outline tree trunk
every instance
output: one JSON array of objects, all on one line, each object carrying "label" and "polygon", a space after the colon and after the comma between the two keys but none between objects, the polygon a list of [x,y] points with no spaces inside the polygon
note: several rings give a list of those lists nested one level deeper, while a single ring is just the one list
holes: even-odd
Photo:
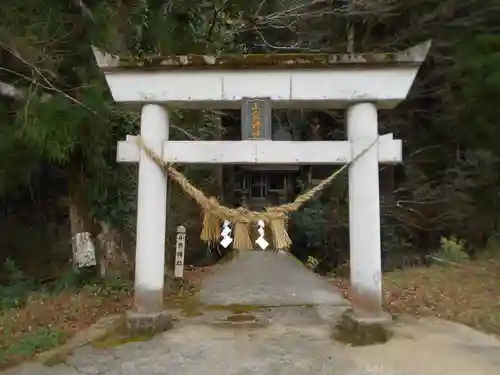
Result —
[{"label": "tree trunk", "polygon": [[71,239],[78,233],[87,232],[91,233],[91,238],[97,240],[93,243],[96,250],[97,269],[100,277],[107,277],[112,272],[117,276],[129,278],[131,275],[131,265],[128,257],[123,250],[124,246],[120,234],[115,230],[113,230],[110,224],[104,221],[97,222],[90,216],[90,208],[83,189],[86,183],[84,173],[79,164],[75,162],[69,164],[67,169],[68,181],[68,201],[69,219]]},{"label": "tree trunk", "polygon": [[87,218],[84,216],[87,216],[87,208],[83,201],[81,197],[81,190],[76,181],[71,181],[70,177],[69,185],[68,198],[69,217],[70,231],[72,237],[78,233],[83,232],[90,231]]},{"label": "tree trunk", "polygon": [[124,250],[124,242],[121,236],[117,231],[112,229],[109,223],[105,222],[99,222],[101,229],[100,233],[96,237],[100,256],[98,257],[99,273],[100,277],[106,277],[110,272],[117,276],[129,279],[132,275],[133,266],[131,263],[129,258]]}]

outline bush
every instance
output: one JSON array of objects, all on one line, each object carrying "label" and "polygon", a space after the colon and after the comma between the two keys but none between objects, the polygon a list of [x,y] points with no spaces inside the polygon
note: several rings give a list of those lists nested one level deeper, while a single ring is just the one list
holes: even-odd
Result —
[{"label": "bush", "polygon": [[35,281],[25,276],[14,261],[8,258],[3,265],[3,272],[7,273],[8,283],[5,285],[0,286],[0,311],[6,309],[21,307],[25,302],[30,294],[32,293],[36,286]]},{"label": "bush", "polygon": [[14,358],[28,358],[38,353],[51,349],[55,347],[64,341],[65,336],[63,332],[49,328],[41,327],[23,335],[20,340],[17,341],[8,346],[5,351],[0,351],[0,363],[5,362],[7,357]]},{"label": "bush", "polygon": [[469,257],[465,249],[466,244],[465,240],[458,239],[453,236],[449,238],[441,237],[440,243],[441,245],[439,249],[431,258],[439,262],[458,263],[462,263],[468,261]]},{"label": "bush", "polygon": [[15,308],[21,308],[28,301],[29,297],[35,293],[49,297],[57,295],[63,291],[67,291],[83,289],[94,295],[102,295],[111,296],[117,298],[130,292],[130,282],[116,277],[108,277],[104,279],[98,278],[93,268],[85,268],[80,270],[68,269],[57,279],[48,283],[42,284],[27,276],[22,273],[16,263],[7,258],[2,267],[9,281],[6,285],[0,286],[0,311]]},{"label": "bush", "polygon": [[477,252],[477,255],[478,259],[483,260],[497,260],[500,255],[500,240],[495,236],[491,236],[488,240],[486,245],[485,248]]}]

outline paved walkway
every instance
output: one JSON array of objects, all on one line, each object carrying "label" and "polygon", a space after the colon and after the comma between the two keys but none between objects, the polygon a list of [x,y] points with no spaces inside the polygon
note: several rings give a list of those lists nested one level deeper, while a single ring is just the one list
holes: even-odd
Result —
[{"label": "paved walkway", "polygon": [[[207,306],[199,316],[179,318],[174,328],[147,341],[102,348],[91,344],[80,347],[51,367],[32,362],[11,370],[2,375],[117,375],[121,374],[148,375],[312,375],[362,375],[366,374],[399,375],[500,375],[500,340],[458,324],[436,320],[402,319],[390,326],[394,336],[384,344],[354,347],[332,339],[333,324],[347,307],[337,292],[308,270],[287,257],[277,258],[278,252],[273,255],[249,255],[225,265],[207,280],[200,293],[203,302],[255,302],[257,298],[277,298],[282,286],[282,306],[270,308],[252,308],[247,305],[247,311],[237,311],[233,306],[226,309]],[[314,303],[305,303],[301,306],[289,304],[285,296],[312,299]],[[248,277],[252,277],[254,284],[262,293],[251,291],[242,294],[241,290],[248,287]],[[223,301],[220,292],[225,278],[227,282]],[[271,288],[273,274],[281,281]],[[233,293],[243,299],[238,300],[229,296]],[[269,264],[281,265],[275,269]],[[294,280],[301,280],[297,285]]]},{"label": "paved walkway", "polygon": [[313,305],[347,305],[348,303],[342,296],[340,292],[334,288],[323,278],[312,272],[293,256],[288,253],[272,251],[248,251],[242,253],[235,259],[221,266],[215,273],[204,280],[200,296],[201,302],[207,305],[229,305],[234,304],[268,306]]}]

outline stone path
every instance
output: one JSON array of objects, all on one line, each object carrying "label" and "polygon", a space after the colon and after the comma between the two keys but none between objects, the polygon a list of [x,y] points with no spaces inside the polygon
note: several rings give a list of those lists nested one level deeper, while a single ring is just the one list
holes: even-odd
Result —
[{"label": "stone path", "polygon": [[333,288],[327,281],[305,267],[293,256],[288,253],[272,251],[248,251],[240,254],[237,259],[222,265],[215,273],[204,280],[203,287],[200,293],[201,302],[208,305],[229,305],[234,304],[268,306],[299,305],[347,305],[348,303],[337,290]]},{"label": "stone path", "polygon": [[[187,318],[180,318],[173,329],[144,342],[137,342],[101,349],[91,345],[81,346],[55,366],[47,367],[35,362],[7,371],[1,375],[117,375],[121,374],[148,375],[307,375],[442,375],[500,375],[500,340],[458,324],[431,319],[419,320],[405,318],[392,324],[393,337],[385,344],[353,347],[332,339],[333,324],[347,307],[339,294],[311,272],[289,258],[274,259],[279,267],[271,267],[270,259],[282,254],[267,255],[245,256],[225,265],[207,280],[200,293],[203,302],[255,302],[260,298],[264,301],[280,299],[282,306],[235,311],[234,307],[210,309],[208,305],[201,315]],[[248,286],[249,277],[263,294],[248,290],[247,294],[243,292]],[[289,297],[310,301],[302,306],[290,304]],[[272,274],[278,278],[280,287],[270,288],[269,283],[274,283]],[[240,268],[243,263],[247,265],[246,272]],[[230,320],[234,315],[244,319]],[[228,289],[223,288],[225,278]]]}]

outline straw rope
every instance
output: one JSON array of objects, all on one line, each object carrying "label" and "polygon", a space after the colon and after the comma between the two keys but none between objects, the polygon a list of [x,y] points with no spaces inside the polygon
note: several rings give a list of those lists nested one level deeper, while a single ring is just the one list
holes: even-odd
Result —
[{"label": "straw rope", "polygon": [[245,207],[235,208],[230,208],[223,205],[214,197],[208,197],[191,183],[187,178],[170,163],[165,162],[157,153],[146,145],[142,137],[137,136],[136,140],[139,147],[145,154],[166,171],[167,175],[172,179],[203,208],[203,228],[200,238],[206,242],[217,242],[220,238],[220,226],[222,221],[228,220],[234,223],[234,248],[240,250],[248,250],[252,248],[249,232],[250,225],[261,220],[270,226],[274,248],[278,250],[288,249],[292,243],[287,231],[287,226],[289,215],[298,210],[308,201],[321,192],[339,175],[362,156],[378,142],[378,137],[365,149],[349,162],[345,164],[313,188],[295,198],[293,202],[277,206],[267,207],[264,212],[252,211]]}]

